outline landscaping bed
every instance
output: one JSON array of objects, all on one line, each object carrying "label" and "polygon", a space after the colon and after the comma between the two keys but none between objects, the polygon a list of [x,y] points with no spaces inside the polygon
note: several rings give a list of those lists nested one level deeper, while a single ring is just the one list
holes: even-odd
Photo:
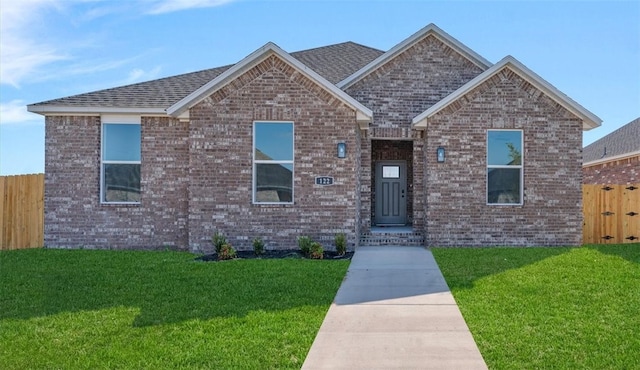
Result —
[{"label": "landscaping bed", "polygon": [[[236,251],[236,259],[309,259],[300,250],[288,249],[286,250],[266,250],[261,254],[257,254],[253,251]],[[323,251],[323,259],[328,260],[350,260],[353,256],[354,252],[347,252],[341,255],[334,251]],[[196,258],[197,261],[213,262],[219,260],[217,253],[207,254]]]}]

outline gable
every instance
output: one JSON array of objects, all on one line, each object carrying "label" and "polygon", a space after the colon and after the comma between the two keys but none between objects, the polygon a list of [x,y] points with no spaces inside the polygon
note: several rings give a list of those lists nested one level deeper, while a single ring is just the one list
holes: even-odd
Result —
[{"label": "gable", "polygon": [[189,109],[210,96],[214,95],[226,86],[232,84],[243,84],[260,74],[260,68],[254,68],[269,59],[272,63],[281,63],[281,68],[290,68],[296,72],[299,77],[304,77],[305,83],[312,83],[319,87],[327,94],[353,109],[356,113],[356,119],[364,130],[372,118],[372,111],[361,104],[321,76],[272,43],[268,43],[214,79],[167,109],[168,114],[175,117],[184,117]]},{"label": "gable", "polygon": [[347,89],[356,83],[385,65],[427,37],[434,37],[481,70],[485,70],[492,64],[469,48],[433,24],[430,24],[425,27],[406,39],[359,70],[336,85],[343,89]]},{"label": "gable", "polygon": [[413,118],[457,89],[484,71],[433,35],[430,34],[413,44],[402,52],[347,88],[346,92],[364,105],[374,110],[374,126],[394,127],[409,126]]},{"label": "gable", "polygon": [[574,116],[578,118],[582,121],[583,130],[589,130],[599,126],[602,121],[601,119],[561,92],[521,63],[511,56],[507,56],[499,62],[448,96],[417,116],[412,121],[412,127],[418,129],[426,129],[428,119],[446,109],[450,111],[459,109],[467,102],[473,99],[474,93],[478,93],[480,87],[493,79],[503,73],[511,73],[516,75],[521,79],[520,88],[528,90],[532,96],[542,94]]}]

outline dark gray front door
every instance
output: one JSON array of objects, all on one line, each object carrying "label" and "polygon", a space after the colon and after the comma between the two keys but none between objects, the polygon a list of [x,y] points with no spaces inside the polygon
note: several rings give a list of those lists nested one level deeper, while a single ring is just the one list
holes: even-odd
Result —
[{"label": "dark gray front door", "polygon": [[406,161],[380,161],[376,163],[376,186],[375,223],[378,225],[406,225],[406,192]]}]

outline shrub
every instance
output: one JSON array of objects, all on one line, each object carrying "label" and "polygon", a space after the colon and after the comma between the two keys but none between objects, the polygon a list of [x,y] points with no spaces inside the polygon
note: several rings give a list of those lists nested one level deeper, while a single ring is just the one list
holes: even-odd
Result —
[{"label": "shrub", "polygon": [[227,244],[223,244],[220,248],[220,250],[218,253],[218,260],[227,260],[236,258],[236,251],[230,244],[226,243]]},{"label": "shrub", "polygon": [[212,240],[212,244],[214,245],[216,253],[220,254],[222,246],[228,243],[225,236],[221,233],[217,231],[213,234]]},{"label": "shrub", "polygon": [[264,254],[264,244],[263,240],[259,237],[257,237],[253,239],[253,244],[252,242],[254,253],[254,254],[259,256],[260,255]]},{"label": "shrub", "polygon": [[323,259],[324,254],[324,250],[320,243],[316,242],[311,242],[309,256],[312,259]]},{"label": "shrub", "polygon": [[337,233],[334,240],[337,254],[340,255],[344,255],[346,252],[346,235],[343,233]]},{"label": "shrub", "polygon": [[313,242],[311,238],[307,236],[300,236],[298,239],[298,245],[303,255],[307,256],[310,254],[311,250],[311,246]]}]

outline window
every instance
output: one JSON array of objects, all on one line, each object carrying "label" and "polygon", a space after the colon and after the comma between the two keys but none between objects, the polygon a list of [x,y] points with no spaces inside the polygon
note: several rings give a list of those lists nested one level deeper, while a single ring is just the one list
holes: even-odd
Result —
[{"label": "window", "polygon": [[254,122],[253,169],[253,202],[264,204],[293,204],[293,197],[294,131],[293,122]]},{"label": "window", "polygon": [[101,180],[101,203],[140,203],[141,136],[141,124],[119,123],[102,123],[102,157]]},{"label": "window", "polygon": [[523,159],[522,155],[523,141],[523,132],[520,130],[489,130],[487,133],[487,203],[501,205],[521,205],[523,202]]}]

